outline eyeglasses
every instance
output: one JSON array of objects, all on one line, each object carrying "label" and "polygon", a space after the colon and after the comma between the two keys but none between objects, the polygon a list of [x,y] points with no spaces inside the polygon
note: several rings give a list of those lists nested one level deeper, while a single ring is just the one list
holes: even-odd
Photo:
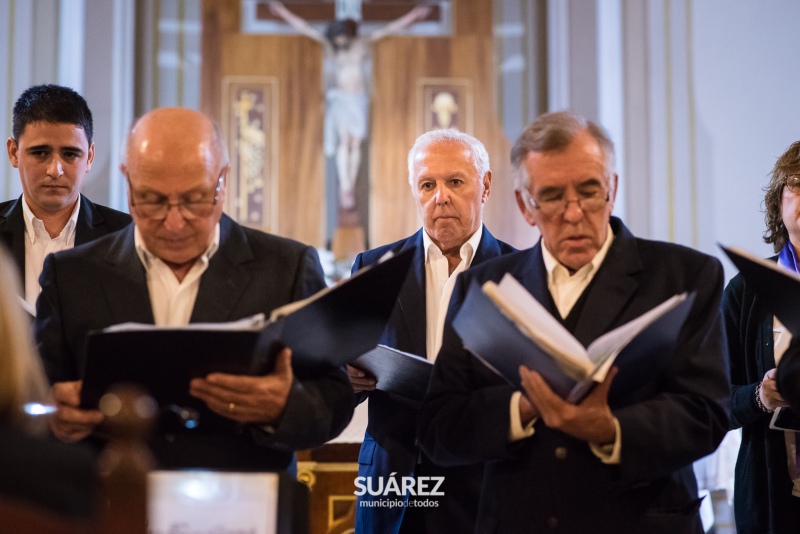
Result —
[{"label": "eyeglasses", "polygon": [[610,199],[610,195],[608,191],[599,190],[588,192],[578,193],[577,198],[569,199],[558,197],[534,200],[528,191],[523,189],[531,205],[542,213],[546,217],[555,217],[563,215],[566,211],[570,203],[576,203],[581,210],[585,213],[591,213],[596,212],[604,208]]},{"label": "eyeglasses", "polygon": [[786,186],[793,194],[800,195],[800,175],[792,175],[787,178],[785,184]]},{"label": "eyeglasses", "polygon": [[[214,193],[213,199],[206,199],[209,195],[205,193],[191,193],[176,202],[171,202],[163,195],[148,193],[136,194],[131,186],[129,175],[128,180],[131,204],[138,216],[155,221],[165,220],[172,206],[177,207],[182,217],[188,221],[204,218],[211,215],[218,200],[224,177],[220,174]],[[141,200],[134,202],[135,196],[139,196]]]}]

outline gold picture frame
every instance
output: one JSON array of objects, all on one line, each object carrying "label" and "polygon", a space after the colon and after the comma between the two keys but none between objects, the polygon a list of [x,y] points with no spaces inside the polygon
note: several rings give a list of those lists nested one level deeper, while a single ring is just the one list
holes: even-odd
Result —
[{"label": "gold picture frame", "polygon": [[466,78],[425,78],[417,79],[417,128],[419,134],[435,129],[453,127],[472,135],[474,130],[473,94],[472,81]]},{"label": "gold picture frame", "polygon": [[230,169],[227,181],[225,211],[240,224],[269,232],[277,230],[279,205],[278,160],[279,125],[278,120],[278,79],[272,76],[225,76],[222,81],[222,129],[227,142],[230,155]]}]

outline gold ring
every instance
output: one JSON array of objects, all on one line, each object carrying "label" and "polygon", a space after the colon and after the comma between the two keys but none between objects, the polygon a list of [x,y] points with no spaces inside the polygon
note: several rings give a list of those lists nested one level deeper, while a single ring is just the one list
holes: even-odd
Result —
[{"label": "gold ring", "polygon": [[230,402],[228,406],[228,409],[229,413],[233,413],[235,409],[235,403],[231,402]]}]

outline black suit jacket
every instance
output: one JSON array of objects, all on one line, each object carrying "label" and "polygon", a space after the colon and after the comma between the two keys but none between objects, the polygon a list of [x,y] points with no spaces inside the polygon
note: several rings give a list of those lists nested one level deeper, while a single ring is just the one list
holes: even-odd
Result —
[{"label": "black suit jacket", "polygon": [[[408,476],[415,472],[419,455],[416,433],[419,405],[376,389],[368,394],[359,395],[359,402],[369,397],[368,426],[359,456],[359,476],[388,477],[394,471],[400,476]],[[380,342],[403,351],[426,357],[426,320],[425,255],[422,228],[416,234],[404,239],[357,255],[352,271],[375,263],[389,251],[399,253],[408,250],[414,251],[411,270],[398,296],[398,300]],[[425,465],[425,475],[446,476],[446,485],[452,489],[448,498],[439,503],[439,507],[425,509],[427,527],[432,532],[442,531],[457,532],[474,523],[480,480],[481,466],[440,471],[433,466]],[[403,519],[405,508],[376,508],[358,505],[356,526],[359,532],[383,532],[396,531]],[[516,251],[513,247],[498,240],[484,226],[482,237],[470,266],[475,266],[486,260]],[[370,498],[368,494],[358,499]]]},{"label": "black suit jacket", "polygon": [[449,308],[442,349],[437,359],[429,391],[421,412],[419,436],[424,450],[443,465],[485,461],[484,478],[477,532],[546,532],[555,529],[561,533],[608,532],[675,533],[702,532],[698,511],[697,487],[691,463],[715,450],[727,431],[729,388],[721,314],[719,308],[723,279],[719,261],[681,246],[635,238],[617,218],[611,218],[615,239],[589,288],[573,334],[585,346],[607,331],[631,320],[675,294],[685,291],[697,291],[692,310],[680,337],[674,359],[663,370],[641,378],[641,386],[624,396],[616,396],[613,384],[608,403],[621,426],[621,464],[605,465],[591,451],[588,444],[536,422],[534,435],[514,443],[508,442],[511,387],[465,350],[451,323],[462,304],[467,289],[473,282],[498,281],[509,272],[555,315],[540,244],[528,250],[491,260],[460,274]]},{"label": "black suit jacket", "polygon": [[[767,371],[776,367],[774,354],[773,331],[774,316],[765,309],[751,285],[739,274],[730,281],[724,292],[723,309],[729,352],[732,389],[731,408],[731,429],[742,428],[742,439],[735,469],[734,508],[737,533],[742,534],[780,534],[800,531],[800,498],[792,497],[792,482],[789,475],[784,432],[769,429],[771,415],[761,410],[755,403],[755,390]],[[787,350],[781,365],[788,356]]]},{"label": "black suit jacket", "polygon": [[[81,194],[80,199],[81,205],[76,223],[75,246],[87,243],[103,236],[121,229],[130,224],[131,218],[128,214],[94,203]],[[4,243],[13,256],[22,281],[22,292],[24,297],[25,279],[25,226],[22,202],[22,196],[16,199],[0,203],[0,242]]]},{"label": "black suit jacket", "polygon": [[[86,336],[89,331],[128,321],[154,323],[144,268],[134,248],[134,228],[132,224],[128,229],[83,246],[47,257],[41,279],[42,293],[37,303],[36,336],[47,374],[51,382],[79,380],[82,375],[86,353]],[[343,370],[337,370],[320,377],[308,377],[297,374],[282,417],[273,435],[243,424],[233,436],[196,436],[188,434],[159,436],[152,445],[162,468],[192,467],[262,470],[287,468],[293,458],[293,451],[317,446],[338,435],[351,418],[353,407],[352,389]],[[315,249],[297,242],[242,227],[223,214],[220,226],[220,246],[202,277],[190,322],[218,322],[234,320],[260,313],[268,314],[276,307],[311,295],[326,286]]]}]

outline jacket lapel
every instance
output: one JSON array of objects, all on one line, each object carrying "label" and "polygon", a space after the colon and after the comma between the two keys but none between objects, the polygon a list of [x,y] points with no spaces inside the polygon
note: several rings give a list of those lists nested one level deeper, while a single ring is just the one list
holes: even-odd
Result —
[{"label": "jacket lapel", "polygon": [[540,238],[538,243],[526,252],[529,256],[527,260],[519,264],[523,267],[516,273],[511,273],[528,291],[541,304],[552,314],[557,318],[559,315],[547,285],[547,272],[544,264],[542,252],[542,243]]},{"label": "jacket lapel", "polygon": [[18,270],[22,284],[23,297],[25,288],[25,228],[23,211],[22,206],[22,198],[21,196],[15,201],[10,203],[8,207],[0,215],[0,241],[11,253]]},{"label": "jacket lapel", "polygon": [[501,255],[500,247],[497,241],[484,225],[483,228],[483,233],[480,241],[470,266],[477,265],[484,261]]},{"label": "jacket lapel", "polygon": [[102,283],[115,323],[128,322],[138,322],[150,324],[155,323],[150,302],[145,270],[135,250],[134,231],[134,225],[130,225],[116,235],[104,259],[109,265],[114,273],[114,277],[105,277]]},{"label": "jacket lapel", "polygon": [[585,346],[610,329],[624,311],[639,287],[639,283],[634,275],[644,269],[635,244],[635,239],[622,222],[612,217],[612,226],[615,236],[607,255],[590,286],[590,290],[580,317],[590,318],[585,321],[579,318],[574,336]]},{"label": "jacket lapel", "polygon": [[426,316],[425,279],[425,257],[422,234],[424,230],[420,229],[416,234],[407,240],[400,252],[413,248],[415,254],[408,277],[398,296],[399,306],[411,345],[410,351],[425,358],[427,352],[426,343],[426,335],[427,329]]},{"label": "jacket lapel", "polygon": [[233,317],[237,304],[250,281],[251,276],[242,264],[253,259],[253,255],[243,230],[224,214],[220,222],[220,246],[209,262],[207,270],[203,273],[190,322],[218,322],[238,319],[242,317]]},{"label": "jacket lapel", "polygon": [[105,221],[104,217],[96,210],[94,204],[81,194],[80,199],[81,205],[76,223],[75,246],[85,244],[106,234],[99,229]]}]

